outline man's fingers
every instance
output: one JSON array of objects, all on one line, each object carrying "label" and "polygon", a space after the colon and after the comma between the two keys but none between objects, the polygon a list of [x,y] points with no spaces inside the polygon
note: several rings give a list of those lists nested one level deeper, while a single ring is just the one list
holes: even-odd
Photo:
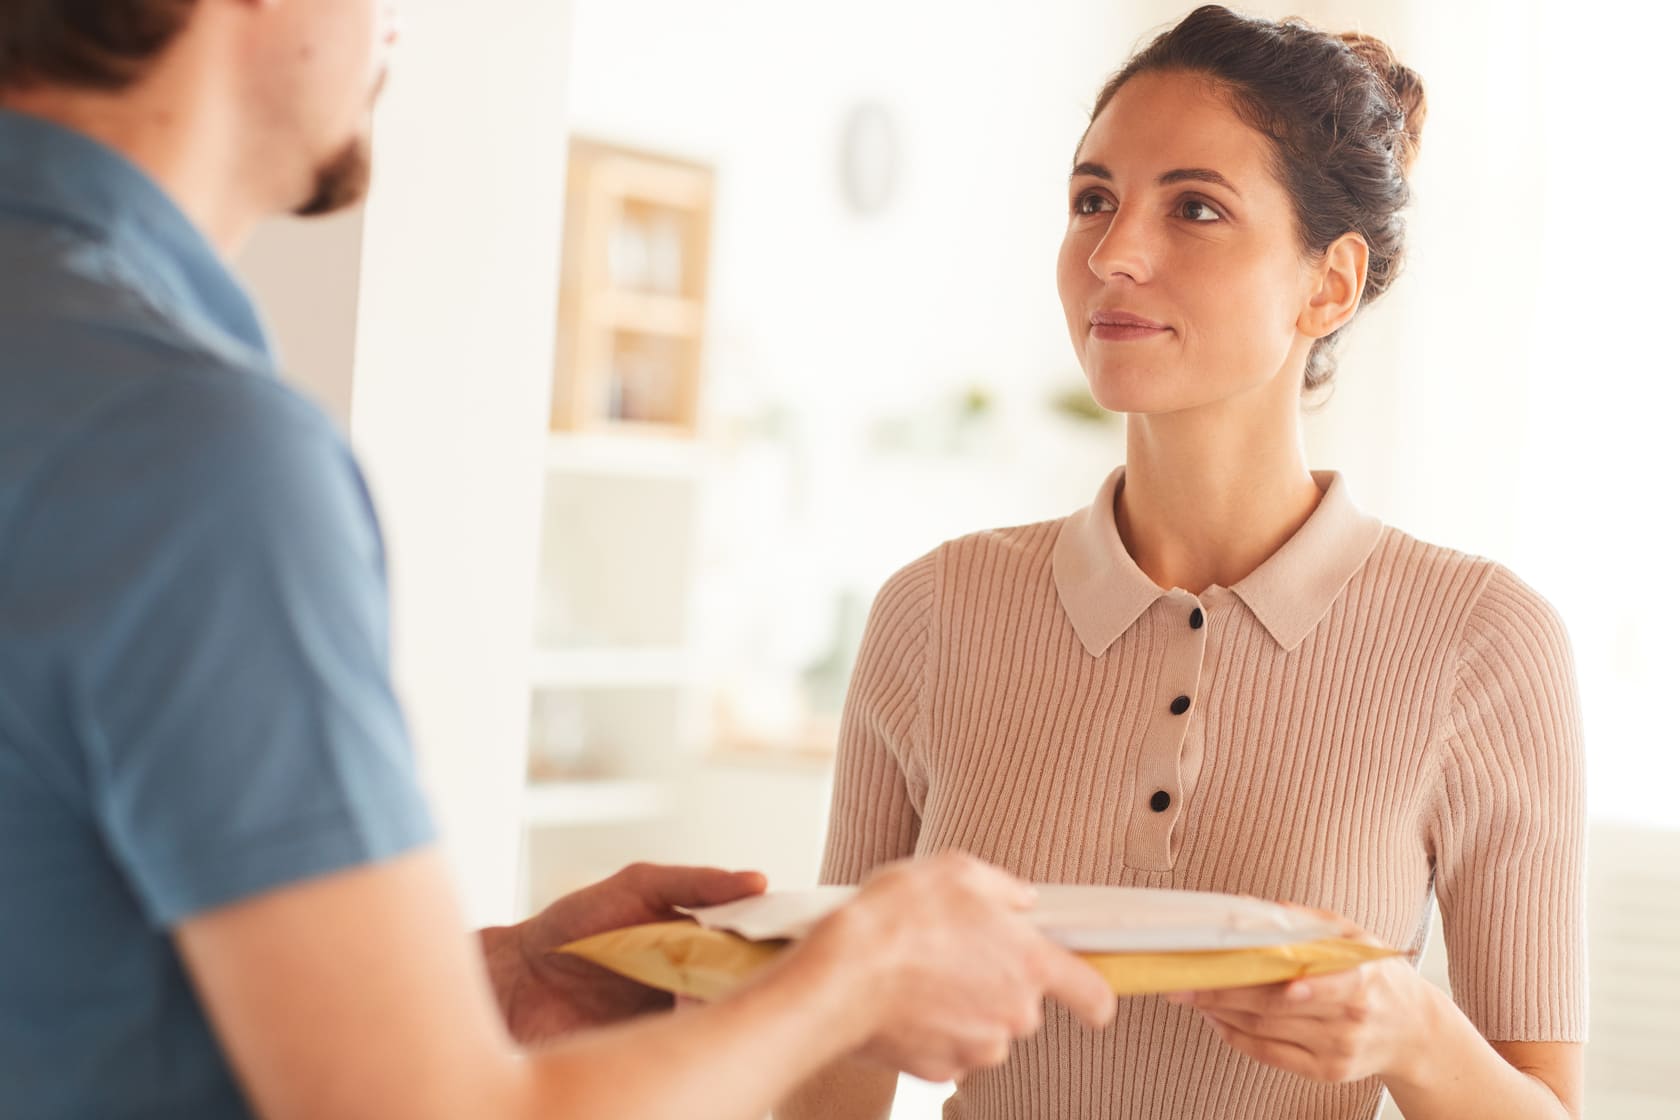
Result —
[{"label": "man's fingers", "polygon": [[1112,1021],[1117,1011],[1117,999],[1105,979],[1091,966],[1060,947],[1050,946],[1045,953],[1042,966],[1046,992],[1051,998],[1064,1005],[1078,1018],[1093,1029],[1102,1029]]},{"label": "man's fingers", "polygon": [[998,867],[965,853],[949,851],[932,858],[935,868],[952,874],[969,891],[1015,910],[1027,910],[1036,902],[1037,892],[1032,886]]},{"label": "man's fingers", "polygon": [[960,1055],[960,1060],[966,1071],[993,1067],[1003,1064],[1009,1057],[1011,1040],[1007,1034],[998,1032],[990,1035],[981,1042],[967,1047]]},{"label": "man's fingers", "polygon": [[761,893],[766,889],[767,881],[762,873],[750,871],[740,872],[711,868],[641,864],[625,870],[629,882],[651,907],[662,909],[687,908],[718,905]]}]

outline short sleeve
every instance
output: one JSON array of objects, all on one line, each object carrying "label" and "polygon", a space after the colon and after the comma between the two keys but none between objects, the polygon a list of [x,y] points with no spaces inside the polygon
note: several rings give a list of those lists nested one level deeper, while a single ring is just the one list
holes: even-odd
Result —
[{"label": "short sleeve", "polygon": [[1454,998],[1485,1037],[1499,1041],[1584,1041],[1586,1028],[1583,890],[1584,798],[1582,731],[1572,658],[1564,625],[1547,602],[1509,573],[1495,567],[1467,620],[1451,692],[1442,747],[1441,793],[1435,814],[1436,876]]},{"label": "short sleeve", "polygon": [[872,606],[842,714],[833,799],[821,878],[824,883],[857,883],[881,865],[914,854],[920,827],[916,775],[927,732],[927,679],[930,669],[937,555],[930,554],[895,574],[883,587]]},{"label": "short sleeve", "polygon": [[433,830],[389,671],[388,602],[382,547],[370,501],[352,458],[329,420],[276,382],[232,370],[172,378],[107,411],[43,482],[34,497],[25,556],[15,558],[14,579],[39,590],[36,611],[54,615],[52,629],[63,641],[62,703],[82,752],[93,821],[151,921],[158,927],[289,883],[391,856],[432,840]]}]

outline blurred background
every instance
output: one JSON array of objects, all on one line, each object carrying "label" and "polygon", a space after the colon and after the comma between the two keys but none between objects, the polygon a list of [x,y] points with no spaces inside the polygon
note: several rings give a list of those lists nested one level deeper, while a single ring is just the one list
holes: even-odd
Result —
[{"label": "blurred background", "polygon": [[[502,922],[636,858],[760,867],[784,888],[813,882],[822,844],[837,716],[871,596],[889,573],[952,535],[1071,513],[1124,457],[1123,423],[1093,409],[1069,343],[1053,280],[1068,170],[1095,91],[1141,41],[1190,5],[1114,0],[857,0],[841,7],[766,0],[404,0],[404,40],[376,131],[376,192],[360,214],[266,228],[240,263],[269,312],[290,371],[343,422],[369,470],[390,538],[399,680],[473,920]],[[1680,662],[1674,571],[1676,221],[1668,201],[1676,169],[1666,50],[1680,38],[1674,5],[1616,0],[1327,0],[1246,8],[1384,36],[1424,78],[1430,99],[1405,278],[1350,331],[1334,396],[1308,422],[1314,466],[1343,470],[1364,507],[1419,537],[1500,559],[1560,607],[1575,643],[1588,734],[1591,814],[1592,1116],[1613,1120],[1680,1116],[1670,1064],[1680,1040],[1680,736],[1670,713]],[[947,1087],[906,1083],[896,1115],[934,1117]]]}]

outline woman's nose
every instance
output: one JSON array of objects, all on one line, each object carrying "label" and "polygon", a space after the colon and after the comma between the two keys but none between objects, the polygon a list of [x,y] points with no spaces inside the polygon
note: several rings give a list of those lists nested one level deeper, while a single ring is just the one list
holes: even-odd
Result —
[{"label": "woman's nose", "polygon": [[1104,283],[1124,277],[1140,283],[1146,282],[1152,274],[1150,259],[1151,253],[1147,234],[1141,215],[1123,208],[1115,211],[1104,235],[1094,249],[1088,261],[1092,273]]}]

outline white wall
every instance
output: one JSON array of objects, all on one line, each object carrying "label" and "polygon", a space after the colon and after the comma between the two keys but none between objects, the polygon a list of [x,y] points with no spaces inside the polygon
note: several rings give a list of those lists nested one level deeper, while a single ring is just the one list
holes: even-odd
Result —
[{"label": "white wall", "polygon": [[409,0],[404,6],[404,41],[377,130],[379,175],[367,210],[352,425],[386,514],[393,563],[398,673],[471,915],[479,922],[510,917],[515,900],[542,457],[550,392],[566,129],[562,63],[567,51],[567,5],[549,0]]},{"label": "white wall", "polygon": [[402,45],[376,125],[376,184],[364,214],[314,230],[291,223],[266,231],[245,263],[299,381],[348,423],[381,508],[392,564],[396,673],[469,917],[480,924],[514,917],[543,445],[550,389],[564,173],[567,5],[549,0],[497,0],[466,5],[445,0],[405,0]]}]

